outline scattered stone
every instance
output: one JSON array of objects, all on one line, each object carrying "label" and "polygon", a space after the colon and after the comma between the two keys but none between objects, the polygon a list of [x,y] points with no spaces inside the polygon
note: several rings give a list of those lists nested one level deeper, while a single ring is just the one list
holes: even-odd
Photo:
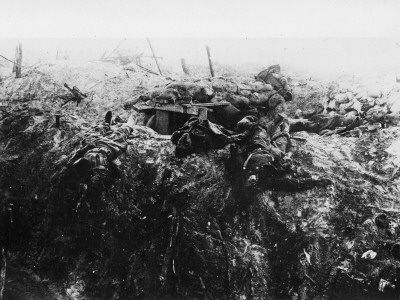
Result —
[{"label": "scattered stone", "polygon": [[377,253],[372,250],[367,250],[369,251],[364,252],[361,257],[363,259],[374,259],[377,255]]}]

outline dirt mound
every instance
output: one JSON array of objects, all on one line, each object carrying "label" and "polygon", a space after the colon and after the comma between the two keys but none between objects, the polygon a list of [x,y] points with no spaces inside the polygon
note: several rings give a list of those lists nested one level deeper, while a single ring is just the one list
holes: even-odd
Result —
[{"label": "dirt mound", "polygon": [[[121,175],[93,194],[85,194],[79,180],[63,175],[67,157],[76,149],[94,120],[99,120],[106,107],[116,109],[133,94],[136,87],[141,85],[147,89],[166,83],[167,79],[139,71],[128,78],[122,70],[111,66],[105,77],[100,66],[97,75],[83,76],[86,71],[73,71],[71,77],[67,66],[47,66],[51,76],[37,73],[19,79],[7,79],[1,86],[0,92],[10,100],[0,116],[0,146],[3,150],[0,156],[2,202],[13,205],[13,224],[10,228],[9,252],[10,280],[6,282],[6,293],[19,292],[62,299],[173,298],[244,298],[267,299],[285,298],[312,299],[390,296],[396,293],[398,256],[395,244],[400,235],[398,214],[400,193],[397,152],[390,147],[399,143],[400,132],[398,127],[367,131],[359,138],[336,136],[325,137],[306,133],[296,133],[298,139],[293,142],[293,160],[299,173],[308,173],[314,181],[323,180],[326,184],[303,190],[285,191],[248,191],[240,185],[231,160],[229,147],[179,159],[175,158],[173,145],[147,128],[137,126],[129,141],[127,152],[117,161]],[[99,84],[92,88],[99,95],[93,101],[97,114],[70,107],[64,110],[60,128],[54,127],[54,99],[21,103],[19,97],[29,92],[44,96],[54,94],[54,82],[59,84],[65,81],[84,90],[85,84]],[[296,86],[305,101],[325,90],[320,84],[309,81],[305,86]],[[29,271],[23,276],[18,272],[23,266]],[[49,83],[31,84],[42,80]]]}]

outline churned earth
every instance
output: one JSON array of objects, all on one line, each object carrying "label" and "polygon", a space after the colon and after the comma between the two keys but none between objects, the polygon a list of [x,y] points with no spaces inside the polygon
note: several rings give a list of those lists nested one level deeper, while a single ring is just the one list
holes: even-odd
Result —
[{"label": "churned earth", "polygon": [[[316,184],[303,189],[291,190],[280,189],[246,190],[240,183],[228,147],[178,159],[174,155],[174,147],[167,137],[159,135],[147,127],[137,125],[130,138],[127,152],[118,159],[119,175],[95,196],[83,195],[81,187],[74,179],[62,177],[62,171],[67,159],[91,126],[102,119],[108,109],[125,119],[132,111],[124,109],[124,104],[153,89],[164,86],[175,79],[209,80],[205,78],[188,77],[170,72],[166,77],[151,74],[142,69],[98,62],[83,63],[56,62],[39,64],[25,71],[20,79],[3,76],[0,85],[1,112],[0,117],[0,188],[3,211],[12,211],[12,224],[2,235],[7,237],[8,251],[4,299],[149,299],[172,298],[207,299],[393,299],[400,294],[400,231],[399,227],[400,191],[400,127],[386,128],[363,126],[361,137],[323,136],[302,132],[294,134],[292,159],[299,174],[309,174]],[[290,69],[283,70],[294,86],[295,99],[289,106],[290,114],[311,102],[327,103],[332,91],[332,83],[295,77]],[[54,96],[63,93],[64,82],[91,94],[77,107],[72,103],[63,106]],[[383,89],[379,98],[396,102],[397,88],[394,84]],[[255,74],[229,74],[239,83]],[[346,93],[353,87],[347,87],[338,79],[339,93]],[[55,127],[55,113],[62,113],[60,128]]]}]

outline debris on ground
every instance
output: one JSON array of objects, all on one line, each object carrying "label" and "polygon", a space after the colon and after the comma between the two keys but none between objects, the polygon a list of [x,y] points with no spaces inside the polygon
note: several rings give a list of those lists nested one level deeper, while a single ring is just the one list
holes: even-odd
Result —
[{"label": "debris on ground", "polygon": [[[400,257],[399,230],[400,189],[399,154],[400,132],[396,122],[398,87],[362,84],[353,78],[327,83],[313,79],[297,78],[287,69],[281,68],[293,99],[288,100],[287,90],[277,97],[272,83],[254,81],[254,74],[196,78],[196,69],[191,69],[191,76],[172,74],[170,79],[150,73],[132,64],[123,66],[101,62],[74,65],[73,61],[53,63],[43,63],[22,73],[22,78],[2,77],[0,84],[0,109],[0,188],[2,209],[0,248],[7,243],[7,269],[4,296],[10,298],[23,295],[41,299],[209,298],[258,299],[353,299],[398,297],[397,283]],[[176,147],[169,138],[145,125],[156,108],[169,105],[189,110],[202,105],[207,111],[208,126],[214,134],[226,129],[225,136],[236,129],[238,121],[274,103],[274,117],[283,107],[290,123],[349,118],[363,123],[344,132],[341,123],[331,132],[320,132],[329,128],[323,126],[312,132],[300,131],[290,133],[291,145],[281,158],[291,175],[272,185],[265,181],[262,189],[248,188],[241,177],[247,144],[221,145],[180,157],[175,156]],[[97,189],[87,188],[88,183],[78,176],[67,176],[61,171],[68,163],[69,155],[79,149],[93,126],[104,122],[104,113],[113,110],[110,126],[120,127],[132,113],[137,123],[127,141],[126,150],[113,162],[115,175],[103,182],[93,175],[90,179]],[[94,96],[89,106],[62,105],[57,96],[65,93],[64,82]],[[189,115],[179,120],[176,130],[190,119]],[[145,105],[151,108],[138,113],[135,109]],[[315,113],[309,103],[320,103]],[[226,102],[230,105],[206,106]],[[56,115],[62,115],[57,126]],[[217,132],[211,124],[218,124]]]}]

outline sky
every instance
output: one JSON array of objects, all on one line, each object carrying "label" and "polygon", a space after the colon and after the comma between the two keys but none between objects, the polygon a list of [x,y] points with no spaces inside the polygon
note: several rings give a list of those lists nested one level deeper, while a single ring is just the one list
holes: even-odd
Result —
[{"label": "sky", "polygon": [[16,44],[22,42],[25,62],[34,63],[39,59],[50,60],[55,58],[57,52],[66,53],[75,59],[98,59],[106,50],[109,54],[123,40],[120,50],[135,53],[151,54],[145,38],[150,37],[157,55],[163,57],[161,64],[179,65],[180,58],[185,58],[188,64],[207,65],[205,45],[210,45],[213,60],[226,64],[241,64],[250,63],[266,65],[272,62],[295,65],[316,73],[367,73],[375,70],[400,72],[400,1],[384,0],[334,0],[247,0],[190,0],[148,1],[128,0],[0,0],[0,54],[13,59]]},{"label": "sky", "polygon": [[76,37],[103,38],[148,37],[194,37],[198,38],[213,37],[370,37],[398,37],[400,25],[400,1],[392,0],[246,0],[124,0],[0,0],[0,37],[51,37],[67,38]]}]

